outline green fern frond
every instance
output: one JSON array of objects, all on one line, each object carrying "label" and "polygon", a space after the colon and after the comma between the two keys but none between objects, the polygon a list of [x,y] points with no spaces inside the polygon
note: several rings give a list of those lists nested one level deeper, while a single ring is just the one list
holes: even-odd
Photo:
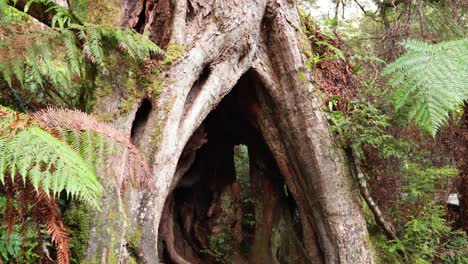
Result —
[{"label": "green fern frond", "polygon": [[[46,11],[53,13],[52,29],[48,30],[39,29],[0,37],[0,47],[2,51],[0,62],[0,82],[2,78],[9,86],[17,85],[33,93],[39,90],[46,92],[52,86],[61,94],[78,94],[85,84],[81,80],[86,77],[86,62],[96,65],[99,71],[106,71],[106,64],[110,49],[117,50],[130,58],[135,62],[140,63],[154,53],[162,53],[162,50],[145,36],[141,35],[134,30],[77,22],[73,15],[65,8],[55,5],[52,0],[29,0],[26,9],[33,3],[40,3],[51,7]],[[23,44],[18,46],[18,42]],[[74,104],[76,102],[66,102]]]},{"label": "green fern frond", "polygon": [[65,52],[64,56],[66,59],[69,71],[73,74],[77,75],[77,76],[81,77],[82,60],[82,56],[81,51],[78,47],[77,39],[75,34],[70,30],[66,29],[62,30],[64,49],[65,47]]},{"label": "green fern frond", "polygon": [[[52,27],[56,27],[58,23],[59,29],[64,29],[66,25],[68,27],[72,21],[72,16],[70,12],[66,9],[63,7],[59,5],[53,5],[53,6],[46,10],[46,12],[48,12],[53,11],[55,14],[52,19],[51,23]],[[54,3],[53,2],[49,0],[45,1]]]},{"label": "green fern frond", "polygon": [[389,76],[389,83],[396,88],[394,95],[394,103],[397,110],[404,108],[408,109],[410,120],[413,120],[415,124],[434,136],[443,123],[447,120],[449,113],[465,102],[468,98],[468,38],[458,40],[448,41],[433,45],[416,40],[408,40],[400,44],[409,51],[394,62],[388,65],[382,72],[384,76]]},{"label": "green fern frond", "polygon": [[[149,168],[143,155],[141,155],[137,147],[133,145],[128,136],[109,125],[98,121],[93,117],[82,112],[70,110],[49,108],[35,113],[32,115],[39,123],[47,127],[51,127],[60,132],[60,136],[66,142],[90,164],[99,174],[106,175],[113,175],[124,184],[130,180],[135,186],[142,184],[151,187],[154,185],[154,180],[151,175]],[[119,172],[116,168],[123,164],[125,169]]]},{"label": "green fern frond", "polygon": [[98,27],[89,27],[84,29],[86,33],[86,41],[84,45],[84,50],[86,54],[91,60],[94,63],[102,67],[104,67],[104,51],[102,48],[102,37],[101,32]]},{"label": "green fern frond", "polygon": [[0,105],[0,181],[3,185],[6,176],[13,179],[17,176],[21,177],[24,183],[30,182],[38,193],[41,188],[47,193],[55,196],[64,191],[71,197],[79,199],[97,207],[97,203],[99,198],[102,193],[102,189],[93,170],[84,162],[82,158],[67,145],[41,128],[29,119],[26,115],[17,113],[5,107]]}]

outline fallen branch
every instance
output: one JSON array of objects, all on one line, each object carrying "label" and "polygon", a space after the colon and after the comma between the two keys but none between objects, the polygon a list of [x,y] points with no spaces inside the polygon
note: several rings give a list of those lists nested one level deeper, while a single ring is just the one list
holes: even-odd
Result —
[{"label": "fallen branch", "polygon": [[363,197],[371,211],[378,226],[384,233],[387,238],[391,240],[397,240],[398,238],[395,233],[393,225],[385,219],[385,218],[378,206],[375,202],[371,195],[367,185],[367,181],[363,171],[362,171],[359,160],[356,156],[353,150],[349,149],[347,153],[351,163],[351,169],[353,176],[357,179],[360,191],[361,196]]}]

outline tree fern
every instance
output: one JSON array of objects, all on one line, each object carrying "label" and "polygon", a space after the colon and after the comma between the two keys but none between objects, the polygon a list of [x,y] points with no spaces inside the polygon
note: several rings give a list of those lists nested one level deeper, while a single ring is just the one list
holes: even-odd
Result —
[{"label": "tree fern", "polygon": [[394,62],[390,64],[384,69],[383,74],[390,77],[389,83],[396,88],[394,95],[394,102],[397,110],[407,108],[409,112],[409,117],[415,124],[433,135],[435,135],[440,126],[447,120],[449,112],[454,110],[468,99],[468,39],[448,41],[433,45],[415,40],[408,40],[400,44],[409,51]]},{"label": "tree fern", "polygon": [[13,180],[17,177],[21,177],[24,183],[30,182],[36,191],[43,190],[47,193],[56,196],[63,190],[70,196],[83,200],[92,205],[97,206],[98,199],[102,192],[102,188],[98,181],[96,176],[92,169],[83,161],[81,157],[68,146],[47,132],[42,129],[24,114],[20,114],[0,106],[0,182],[4,185],[5,177],[9,177]]}]

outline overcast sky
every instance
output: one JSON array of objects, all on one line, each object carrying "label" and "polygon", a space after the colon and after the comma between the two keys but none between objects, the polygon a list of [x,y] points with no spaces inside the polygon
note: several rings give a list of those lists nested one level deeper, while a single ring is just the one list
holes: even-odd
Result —
[{"label": "overcast sky", "polygon": [[[312,4],[308,4],[308,2],[305,2],[305,8],[308,13],[313,17],[318,20],[322,21],[328,18],[333,18],[335,13],[335,4],[330,0],[316,0],[316,3]],[[345,9],[344,17],[345,17],[344,21],[348,21],[359,17],[363,15],[363,13],[360,8],[356,5],[354,1],[348,0]],[[366,10],[375,10],[375,6],[371,0],[359,0],[359,2]],[[343,20],[341,16],[342,14],[342,8],[340,5],[339,14],[339,19]]]}]

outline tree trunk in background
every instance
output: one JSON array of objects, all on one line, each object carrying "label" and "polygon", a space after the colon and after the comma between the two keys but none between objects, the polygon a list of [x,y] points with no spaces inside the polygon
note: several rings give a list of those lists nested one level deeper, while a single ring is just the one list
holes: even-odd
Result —
[{"label": "tree trunk in background", "polygon": [[457,166],[460,171],[458,187],[459,196],[460,200],[460,210],[458,220],[458,227],[462,229],[468,233],[468,217],[466,217],[468,214],[468,162],[467,158],[468,154],[468,104],[465,102],[464,110],[464,114],[461,120],[461,124],[457,134],[457,137],[460,141],[461,146],[459,150],[455,152],[455,157],[457,164]]},{"label": "tree trunk in background", "polygon": [[[251,168],[252,186],[265,193],[265,197],[256,197],[256,213],[262,211],[262,223],[257,223],[254,234],[260,237],[278,238],[295,254],[305,254],[300,260],[305,263],[373,263],[366,239],[366,226],[343,154],[333,143],[318,95],[311,83],[310,71],[306,67],[304,52],[308,48],[307,39],[303,36],[296,2],[279,0],[218,0],[214,1],[196,0],[124,0],[123,3],[112,3],[121,8],[120,24],[141,31],[148,30],[151,38],[170,53],[176,50],[183,50],[182,56],[166,65],[157,78],[150,80],[149,87],[136,87],[138,96],[132,102],[126,85],[116,84],[110,93],[100,99],[94,108],[95,115],[107,115],[121,112],[123,102],[130,105],[130,110],[120,114],[112,123],[132,136],[133,141],[147,156],[157,183],[157,189],[152,191],[130,190],[120,203],[118,197],[123,195],[109,194],[104,198],[118,204],[115,209],[103,208],[103,212],[94,212],[95,219],[113,218],[112,210],[127,217],[118,224],[106,226],[93,226],[87,258],[109,263],[113,258],[125,264],[132,256],[142,263],[159,263],[161,259],[170,259],[176,263],[205,261],[196,250],[204,234],[192,235],[173,247],[167,234],[181,236],[184,231],[180,221],[190,221],[177,205],[177,197],[167,202],[169,209],[163,210],[172,190],[180,190],[179,179],[195,173],[195,164],[206,157],[208,166],[227,160],[222,167],[224,176],[208,175],[208,170],[202,168],[199,179],[212,179],[196,188],[212,188],[213,196],[208,192],[198,195],[198,200],[207,195],[208,202],[198,204],[206,209],[194,209],[193,212],[206,212],[212,217],[216,203],[213,199],[224,195],[237,196],[235,177],[228,169],[233,145],[241,143],[252,149],[251,163],[259,164],[267,169]],[[234,127],[219,133],[230,122],[210,121],[207,115],[218,110],[241,115],[246,122],[245,127]],[[262,254],[251,258],[268,259],[274,263],[284,263],[276,258],[282,253],[271,253],[275,244],[253,239],[253,244]],[[293,199],[300,219],[300,232],[293,236],[292,228],[293,216],[285,207],[288,199]],[[237,95],[230,103],[220,103],[235,87]],[[198,138],[197,128],[207,126],[207,140]],[[234,215],[231,220],[219,217],[233,224],[231,230],[241,230]],[[119,237],[99,236],[100,232],[113,233],[106,229],[113,228]],[[244,263],[249,256],[234,255],[234,263]],[[252,141],[244,131],[251,131],[259,137]],[[265,152],[256,152],[259,142],[263,142]],[[196,231],[196,224],[186,223],[191,233]],[[236,135],[228,142],[230,130]],[[201,155],[202,150],[212,154]],[[278,228],[283,222],[287,228]],[[290,259],[288,263],[301,263]]]}]

